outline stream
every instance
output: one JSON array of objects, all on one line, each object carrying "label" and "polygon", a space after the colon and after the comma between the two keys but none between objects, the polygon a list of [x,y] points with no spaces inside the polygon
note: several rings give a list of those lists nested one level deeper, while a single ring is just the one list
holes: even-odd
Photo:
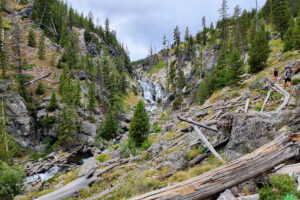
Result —
[{"label": "stream", "polygon": [[159,102],[164,98],[165,94],[164,88],[158,83],[153,83],[146,81],[138,80],[142,90],[142,96],[147,100],[146,109],[146,110],[150,112],[154,111],[157,107]]},{"label": "stream", "polygon": [[[43,182],[48,180],[55,176],[57,174],[66,172],[65,169],[59,166],[55,165],[47,171],[43,173],[38,173],[31,176],[26,177],[24,183],[26,184],[30,183],[34,183]],[[81,165],[93,157],[91,154],[83,153],[79,153],[74,156],[72,156],[68,159],[68,163],[71,164]]]}]

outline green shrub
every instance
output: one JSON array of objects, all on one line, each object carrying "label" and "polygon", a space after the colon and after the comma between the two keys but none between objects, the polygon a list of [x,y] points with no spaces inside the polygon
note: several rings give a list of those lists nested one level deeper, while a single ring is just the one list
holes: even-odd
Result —
[{"label": "green shrub", "polygon": [[19,167],[12,167],[8,166],[5,162],[0,161],[0,199],[5,200],[10,200],[12,199],[22,191],[23,183],[23,179],[25,176],[25,174],[23,170]]},{"label": "green shrub", "polygon": [[282,97],[283,96],[279,93],[275,91],[272,91],[271,93],[271,97],[275,100],[280,100]]},{"label": "green shrub", "polygon": [[292,80],[292,84],[295,85],[299,84],[300,82],[300,78],[296,78]]},{"label": "green shrub", "polygon": [[160,133],[162,129],[162,126],[160,125],[155,125],[154,124],[153,129],[155,133]]},{"label": "green shrub", "polygon": [[147,140],[143,142],[141,149],[142,151],[146,151],[152,144],[149,140]]},{"label": "green shrub", "polygon": [[255,111],[260,111],[262,107],[261,105],[257,105],[256,107],[255,105]]},{"label": "green shrub", "polygon": [[28,40],[28,46],[33,47],[37,46],[36,45],[36,37],[34,32],[32,29],[29,31]]},{"label": "green shrub", "polygon": [[43,158],[43,160],[46,156],[46,154],[40,154],[35,153],[31,154],[28,158],[31,160],[37,160],[41,158]]},{"label": "green shrub", "polygon": [[57,107],[58,109],[58,103],[56,97],[55,91],[53,90],[52,89],[52,94],[50,100],[50,101],[46,108],[47,111],[54,111]]},{"label": "green shrub", "polygon": [[95,159],[97,160],[101,163],[102,163],[111,159],[111,156],[107,154],[101,154]]},{"label": "green shrub", "polygon": [[41,124],[46,127],[49,128],[53,127],[54,124],[56,120],[56,117],[54,116],[48,116],[48,113],[46,117],[45,117],[41,120]]},{"label": "green shrub", "polygon": [[291,193],[296,196],[294,197],[300,198],[300,192],[297,191],[296,186],[296,180],[288,175],[277,175],[273,176],[270,176],[270,184],[267,184],[263,186],[259,193],[259,199],[262,200],[273,200],[284,199],[284,198],[287,194]]},{"label": "green shrub", "polygon": [[128,138],[125,143],[121,146],[121,155],[126,158],[130,157],[131,156],[135,156],[137,154],[137,150],[133,141],[129,138]]},{"label": "green shrub", "polygon": [[43,83],[42,85],[42,81],[41,83],[40,81],[36,89],[35,93],[38,95],[43,95],[45,93],[45,89]]}]

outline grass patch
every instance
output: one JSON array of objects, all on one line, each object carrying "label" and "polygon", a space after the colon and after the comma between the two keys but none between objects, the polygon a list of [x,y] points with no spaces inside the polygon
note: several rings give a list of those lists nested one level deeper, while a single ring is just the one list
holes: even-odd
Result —
[{"label": "grass patch", "polygon": [[29,158],[31,160],[37,160],[41,158],[44,158],[42,159],[46,158],[47,155],[45,154],[40,154],[34,153],[30,155]]},{"label": "grass patch", "polygon": [[295,85],[299,84],[300,82],[300,78],[296,78],[292,80],[292,84]]},{"label": "grass patch", "polygon": [[165,61],[161,61],[155,65],[149,72],[150,76],[151,75],[156,72],[160,70],[166,66],[166,62]]},{"label": "grass patch", "polygon": [[268,184],[264,185],[262,189],[259,192],[259,198],[260,200],[264,199],[271,200],[283,199],[285,198],[287,194],[291,194],[292,193],[298,200],[300,197],[300,193],[296,188],[296,179],[287,175],[277,175],[273,176],[270,176],[270,184]]},{"label": "grass patch", "polygon": [[162,130],[162,126],[160,125],[155,125],[154,124],[153,129],[155,133],[160,133]]},{"label": "grass patch", "polygon": [[96,157],[96,161],[97,160],[101,163],[105,162],[106,161],[111,160],[111,156],[107,154],[100,154],[100,155]]},{"label": "grass patch", "polygon": [[273,91],[271,92],[271,96],[276,102],[276,100],[280,100],[282,97],[283,96],[279,93],[275,91]]}]

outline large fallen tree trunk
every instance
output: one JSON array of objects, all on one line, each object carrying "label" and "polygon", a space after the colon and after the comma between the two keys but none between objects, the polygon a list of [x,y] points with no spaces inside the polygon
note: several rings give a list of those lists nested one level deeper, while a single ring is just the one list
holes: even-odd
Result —
[{"label": "large fallen tree trunk", "polygon": [[30,85],[42,79],[49,77],[51,74],[51,72],[47,73],[47,74],[40,77],[34,80],[28,82],[23,85],[27,86]]},{"label": "large fallen tree trunk", "polygon": [[281,94],[285,96],[283,103],[276,109],[276,111],[280,111],[281,110],[287,105],[290,98],[290,94],[287,92],[281,87],[277,84],[275,84],[275,88],[278,89]]},{"label": "large fallen tree trunk", "polygon": [[211,127],[210,127],[206,125],[201,123],[195,122],[189,119],[185,119],[181,117],[178,117],[179,120],[187,122],[191,124],[196,125],[200,127],[205,128],[212,131],[217,132],[219,131],[215,128]]},{"label": "large fallen tree trunk", "polygon": [[279,164],[295,156],[299,156],[300,145],[300,133],[295,134],[284,134],[267,144],[253,152],[247,155],[222,166],[197,177],[188,180],[177,184],[154,191],[132,198],[132,200],[173,199],[189,200],[196,199],[201,200],[209,197],[215,194],[217,194],[227,189],[242,183],[263,173],[273,168]]},{"label": "large fallen tree trunk", "polygon": [[267,96],[264,101],[263,105],[260,112],[262,113],[263,112],[266,105],[268,101],[271,94],[272,90],[269,90],[267,94]]}]

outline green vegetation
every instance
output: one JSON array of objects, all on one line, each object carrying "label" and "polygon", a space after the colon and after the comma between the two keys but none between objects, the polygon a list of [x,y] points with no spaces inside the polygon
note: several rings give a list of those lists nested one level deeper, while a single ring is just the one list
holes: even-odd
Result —
[{"label": "green vegetation", "polygon": [[155,65],[149,72],[150,76],[151,75],[156,72],[165,67],[166,66],[166,62],[165,61],[161,61]]},{"label": "green vegetation", "polygon": [[32,29],[29,31],[28,40],[28,46],[32,47],[36,47],[36,37],[34,31]]},{"label": "green vegetation", "polygon": [[274,176],[270,176],[270,184],[267,184],[260,190],[259,195],[259,199],[262,200],[271,200],[284,199],[284,197],[288,194],[292,193],[296,198],[300,198],[300,193],[297,191],[296,186],[296,180],[288,175],[272,175]]},{"label": "green vegetation", "polygon": [[111,139],[115,138],[117,132],[119,128],[117,119],[115,117],[111,110],[109,109],[108,113],[106,114],[106,118],[104,122],[105,123],[101,123],[100,130],[100,136],[103,138],[108,140]]},{"label": "green vegetation", "polygon": [[58,104],[56,97],[55,91],[53,90],[52,89],[52,94],[50,100],[50,101],[46,108],[47,111],[53,111],[58,108],[59,105]]},{"label": "green vegetation", "polygon": [[99,154],[101,155],[97,156],[96,160],[97,160],[101,163],[102,163],[111,159],[111,156],[107,154]]},{"label": "green vegetation", "polygon": [[45,56],[45,37],[44,33],[43,33],[40,38],[38,46],[38,56],[40,60],[44,60]]},{"label": "green vegetation", "polygon": [[129,136],[134,142],[135,146],[140,147],[145,140],[147,140],[148,135],[150,130],[149,118],[143,102],[144,101],[139,101],[134,112],[134,115],[131,121],[130,125]]},{"label": "green vegetation", "polygon": [[41,82],[40,81],[36,89],[35,93],[38,95],[43,95],[45,93],[45,89],[43,83]]},{"label": "green vegetation", "polygon": [[155,125],[154,124],[153,129],[155,133],[160,133],[162,129],[162,126],[160,125]]},{"label": "green vegetation", "polygon": [[0,161],[0,198],[4,200],[11,200],[22,191],[23,181],[24,176],[25,178],[25,174],[24,171],[19,167],[11,167],[4,162]]}]

